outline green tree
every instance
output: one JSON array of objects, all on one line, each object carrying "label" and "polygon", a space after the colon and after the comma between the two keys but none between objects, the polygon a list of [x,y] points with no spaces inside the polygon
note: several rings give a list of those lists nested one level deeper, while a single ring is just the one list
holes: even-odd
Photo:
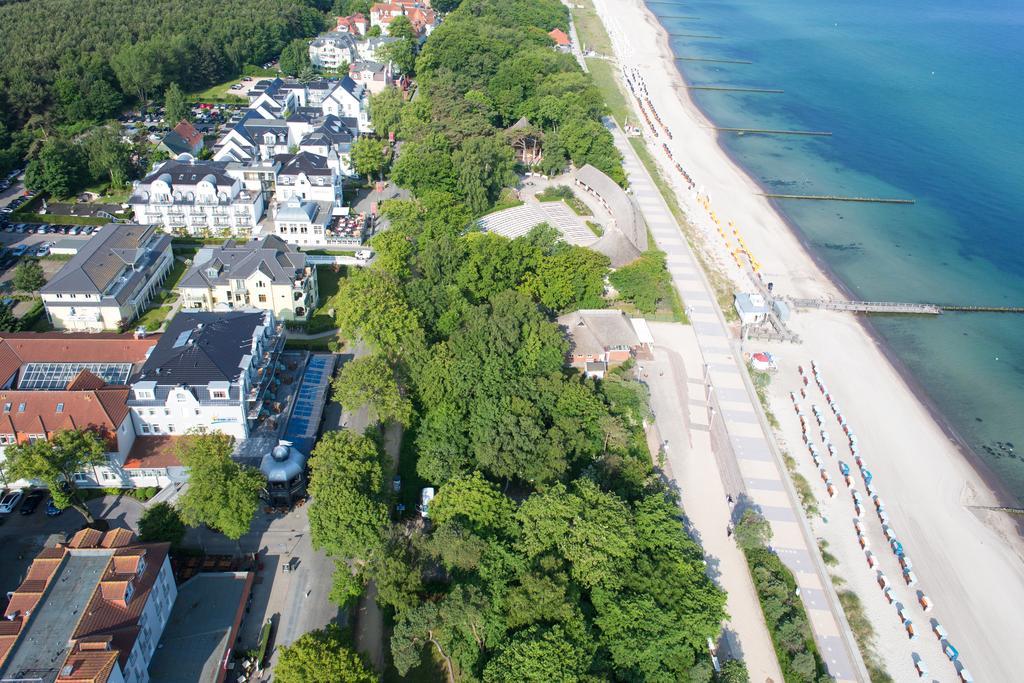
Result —
[{"label": "green tree", "polygon": [[353,411],[366,406],[372,417],[381,423],[393,421],[408,426],[412,416],[412,404],[409,398],[404,396],[393,368],[382,354],[376,353],[346,362],[333,384],[334,399],[347,409]]},{"label": "green tree", "polygon": [[446,136],[435,134],[420,140],[405,143],[398,157],[393,164],[391,177],[397,185],[408,188],[418,195],[428,190],[458,191],[458,176],[452,157],[451,146]]},{"label": "green tree", "polygon": [[11,304],[0,303],[0,331],[7,332],[15,332],[20,330],[21,326],[19,318],[14,315]]},{"label": "green tree", "polygon": [[[386,44],[380,48],[378,52],[379,58],[383,61],[391,61],[400,73],[409,75],[413,75],[415,71],[415,41],[404,38],[402,38],[395,42]],[[407,18],[403,16],[399,16],[394,19],[392,24],[396,23],[403,18],[408,22]]]},{"label": "green tree", "polygon": [[660,304],[670,297],[672,284],[666,266],[666,257],[663,252],[652,250],[642,254],[640,258],[628,265],[622,267],[610,274],[609,279],[621,298],[635,305],[640,312],[647,314],[654,313]]},{"label": "green tree", "polygon": [[178,457],[188,470],[189,486],[179,500],[178,507],[182,521],[193,527],[205,524],[233,540],[237,540],[248,531],[258,506],[259,496],[265,485],[264,477],[257,469],[241,465],[232,459],[233,438],[219,432],[206,433],[200,432],[184,436],[178,447]]},{"label": "green tree", "polygon": [[371,239],[370,244],[375,253],[373,267],[386,272],[401,280],[407,280],[411,274],[411,261],[414,250],[411,238],[402,230],[396,228],[380,232]]},{"label": "green tree", "polygon": [[281,52],[279,60],[279,69],[286,75],[294,77],[299,75],[304,69],[308,69],[311,65],[309,59],[309,45],[307,40],[299,38],[291,41]]},{"label": "green tree", "polygon": [[77,146],[52,136],[43,143],[36,158],[31,161],[26,168],[25,183],[29,189],[39,192],[45,192],[55,198],[64,198],[70,196],[80,187],[85,175],[80,152]]},{"label": "green tree", "polygon": [[146,543],[165,542],[170,542],[173,547],[179,547],[186,533],[187,529],[178,512],[173,506],[166,502],[161,502],[145,510],[139,520],[139,537],[141,541]]},{"label": "green tree", "polygon": [[534,626],[516,634],[488,664],[484,671],[484,681],[497,683],[507,681],[526,681],[539,683],[547,681],[560,681],[567,682],[584,680],[591,663],[591,654],[585,642],[571,636],[560,624],[550,627]]},{"label": "green tree", "polygon": [[366,37],[378,37],[382,35],[382,31],[380,25],[376,25],[368,28],[366,33]]},{"label": "green tree", "polygon": [[763,516],[753,509],[747,509],[743,514],[734,531],[735,540],[742,550],[750,550],[765,547],[771,539],[772,535],[770,524]]},{"label": "green tree", "polygon": [[50,439],[7,446],[3,468],[7,481],[26,480],[43,482],[50,491],[55,503],[59,508],[74,507],[91,525],[96,520],[85,504],[76,483],[74,474],[88,472],[91,468],[109,464],[106,455],[107,445],[94,431],[82,429],[56,432]]},{"label": "green tree", "polygon": [[191,120],[191,106],[177,82],[172,82],[167,88],[164,94],[165,120],[168,126],[173,127],[182,120]]},{"label": "green tree", "polygon": [[397,133],[404,104],[404,96],[397,88],[389,86],[379,93],[372,95],[370,99],[370,116],[375,133],[385,139],[392,133]]},{"label": "green tree", "polygon": [[281,647],[273,678],[280,683],[377,683],[378,679],[363,657],[351,648],[348,639],[337,624],[328,624],[325,628],[305,633],[292,644]]},{"label": "green tree", "polygon": [[424,344],[423,331],[414,313],[409,307],[398,281],[390,274],[373,268],[361,269],[345,280],[340,287],[336,300],[342,304],[337,307],[337,323],[345,335],[362,339],[392,359],[411,356],[423,350]]},{"label": "green tree", "polygon": [[309,463],[311,474],[309,486],[312,502],[309,508],[309,519],[312,542],[316,548],[323,548],[331,556],[343,559],[365,560],[373,552],[381,547],[388,524],[388,512],[383,500],[384,478],[381,455],[376,444],[368,437],[356,435],[346,430],[327,432],[314,449]]},{"label": "green tree", "polygon": [[750,680],[748,670],[744,661],[739,659],[728,659],[722,663],[721,670],[718,675],[718,679],[719,683],[749,683]]},{"label": "green tree", "polygon": [[498,197],[502,188],[515,182],[514,165],[514,155],[510,146],[497,136],[475,137],[466,139],[459,150],[452,157],[465,202],[474,213],[482,214],[491,206]]},{"label": "green tree", "polygon": [[605,304],[603,297],[604,279],[611,261],[607,256],[586,248],[568,245],[553,254],[541,260],[535,272],[528,277],[524,285],[526,291],[534,295],[540,304],[550,310],[560,312],[582,308],[603,308]]},{"label": "green tree", "polygon": [[112,188],[121,189],[127,184],[132,169],[131,158],[132,151],[130,146],[122,141],[119,127],[115,123],[96,129],[83,139],[82,147],[86,155],[90,175],[96,180],[108,179]]},{"label": "green tree", "polygon": [[19,263],[12,279],[12,283],[15,289],[25,292],[34,292],[40,289],[46,282],[44,272],[38,260],[39,259],[22,259]]},{"label": "green tree", "polygon": [[352,144],[350,154],[353,166],[357,173],[371,179],[375,176],[379,179],[383,179],[383,172],[387,164],[390,147],[384,140],[363,135]]}]

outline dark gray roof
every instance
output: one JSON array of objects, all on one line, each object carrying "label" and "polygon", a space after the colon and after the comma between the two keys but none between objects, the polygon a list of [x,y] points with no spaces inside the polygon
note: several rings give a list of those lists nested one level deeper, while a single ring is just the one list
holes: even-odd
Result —
[{"label": "dark gray roof", "polygon": [[353,36],[345,32],[331,32],[320,35],[309,44],[313,47],[320,47],[328,45],[333,45],[338,48],[345,49],[354,49],[357,42]]},{"label": "dark gray roof", "polygon": [[[220,247],[201,250],[194,259],[192,267],[178,284],[179,288],[207,288],[227,284],[230,279],[245,279],[257,271],[264,273],[274,284],[287,284],[294,281],[305,266],[305,255],[299,252],[296,247],[272,234],[258,239],[240,243],[230,240]],[[216,269],[216,275],[211,275],[210,269]]]},{"label": "dark gray roof", "polygon": [[308,176],[330,176],[334,172],[328,167],[326,157],[303,151],[296,154],[285,154],[275,155],[274,159],[282,164],[279,176],[293,176],[302,173]]},{"label": "dark gray roof", "polygon": [[179,312],[171,321],[134,382],[153,381],[160,385],[205,385],[213,381],[237,382],[242,373],[241,362],[244,357],[251,354],[256,330],[265,324],[269,313],[262,311],[232,311],[228,312]]},{"label": "dark gray roof", "polygon": [[174,130],[170,130],[164,137],[161,144],[170,151],[170,153],[175,155],[192,152],[192,148],[184,138]]},{"label": "dark gray roof", "polygon": [[169,247],[171,236],[157,233],[155,225],[109,224],[83,244],[52,280],[44,285],[40,292],[49,294],[66,293],[80,293],[113,296],[120,303],[127,301],[148,278],[148,270]]},{"label": "dark gray roof", "polygon": [[143,183],[148,184],[166,175],[172,185],[195,185],[208,176],[212,176],[218,186],[223,185],[233,185],[235,180],[226,173],[226,162],[222,162],[203,160],[186,161],[170,160],[160,166],[143,179]]},{"label": "dark gray roof", "polygon": [[333,115],[328,115],[312,122],[317,127],[309,133],[304,136],[300,142],[300,146],[317,144],[330,145],[340,145],[351,143],[356,136],[353,130],[357,130],[358,123],[353,119],[349,118],[343,119]]}]

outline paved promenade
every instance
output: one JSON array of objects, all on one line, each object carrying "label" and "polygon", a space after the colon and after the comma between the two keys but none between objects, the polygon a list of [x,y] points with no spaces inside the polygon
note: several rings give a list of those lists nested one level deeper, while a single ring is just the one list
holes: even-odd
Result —
[{"label": "paved promenade", "polygon": [[795,575],[819,648],[833,678],[842,681],[867,680],[867,674],[807,524],[787,476],[783,473],[777,452],[767,436],[770,432],[745,371],[741,370],[742,355],[735,346],[715,301],[712,291],[671,212],[629,142],[617,127],[609,120],[616,144],[624,158],[624,164],[634,196],[658,247],[667,254],[667,264],[674,283],[688,309],[704,366],[704,379],[713,394],[712,405],[718,406],[710,421],[723,420],[727,435],[725,447],[732,449],[744,490],[732,492],[738,500],[742,497],[761,510],[772,526],[774,549]]}]

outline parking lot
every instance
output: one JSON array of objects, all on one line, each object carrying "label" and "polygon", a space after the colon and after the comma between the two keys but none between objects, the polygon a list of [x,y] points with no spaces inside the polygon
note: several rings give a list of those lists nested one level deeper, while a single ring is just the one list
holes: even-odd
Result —
[{"label": "parking lot", "polygon": [[[0,563],[0,589],[4,592],[13,591],[20,583],[31,561],[53,534],[56,540],[64,541],[68,535],[85,526],[85,519],[75,509],[67,509],[61,515],[53,517],[47,516],[45,501],[32,514],[20,515],[20,505],[10,514],[0,515]],[[87,505],[95,517],[106,519],[112,528],[126,528],[136,531],[139,518],[143,510],[142,504],[137,500],[128,496],[107,496],[89,501]]]}]

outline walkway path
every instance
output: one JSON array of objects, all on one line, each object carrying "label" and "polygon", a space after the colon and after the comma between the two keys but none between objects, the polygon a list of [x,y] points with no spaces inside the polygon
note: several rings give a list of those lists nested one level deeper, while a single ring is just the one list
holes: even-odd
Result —
[{"label": "walkway path", "polygon": [[711,411],[712,421],[724,418],[728,444],[737,462],[749,500],[772,524],[774,549],[795,575],[819,647],[832,676],[839,680],[868,680],[867,674],[811,533],[787,476],[783,472],[778,454],[753,389],[708,283],[671,212],[625,136],[609,119],[616,145],[624,157],[624,165],[634,196],[659,248],[667,253],[667,264],[674,283],[688,308],[705,370],[705,382],[716,395],[721,414]]},{"label": "walkway path", "polygon": [[688,324],[650,322],[649,326],[655,341],[653,360],[642,362],[644,381],[648,386],[658,437],[653,448],[665,442],[665,470],[678,487],[692,535],[700,539],[710,576],[727,594],[727,619],[723,626],[719,657],[744,659],[752,682],[782,681],[782,677],[745,558],[727,531],[732,512],[726,493],[736,495],[727,471],[716,458],[716,445],[708,427],[708,414],[704,400],[703,364],[694,331]]}]

